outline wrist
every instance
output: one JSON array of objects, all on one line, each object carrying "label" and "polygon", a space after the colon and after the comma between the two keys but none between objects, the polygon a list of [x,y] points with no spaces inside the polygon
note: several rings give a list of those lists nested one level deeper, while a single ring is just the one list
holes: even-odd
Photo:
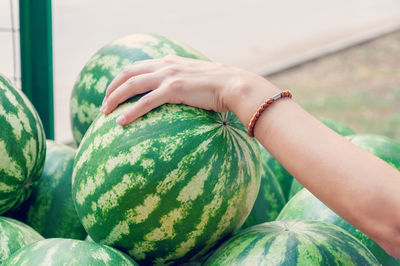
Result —
[{"label": "wrist", "polygon": [[271,97],[277,93],[281,92],[280,89],[275,86],[264,78],[251,72],[247,72],[242,75],[239,75],[233,84],[231,89],[229,90],[229,94],[227,104],[228,109],[234,113],[244,125],[246,127],[247,127],[252,117],[257,110],[259,106],[263,104],[265,100]]}]

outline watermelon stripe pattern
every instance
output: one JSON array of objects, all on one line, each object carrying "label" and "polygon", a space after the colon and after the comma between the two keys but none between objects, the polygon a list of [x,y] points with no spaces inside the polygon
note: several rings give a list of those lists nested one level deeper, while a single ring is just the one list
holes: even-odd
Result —
[{"label": "watermelon stripe pattern", "polygon": [[80,146],[75,160],[73,178],[73,196],[79,217],[90,236],[97,242],[113,246],[128,253],[140,263],[149,263],[162,264],[205,254],[219,239],[241,226],[250,212],[255,200],[260,183],[261,168],[258,144],[247,136],[245,128],[233,113],[217,113],[187,106],[166,104],[153,110],[127,127],[122,127],[116,124],[115,119],[135,101],[137,97],[131,101],[121,106],[107,116],[101,115],[91,125]]},{"label": "watermelon stripe pattern", "polygon": [[380,265],[376,259],[362,243],[340,228],[330,224],[312,221],[277,221],[251,227],[233,236],[214,252],[204,265],[283,265],[287,266],[296,265]]},{"label": "watermelon stripe pattern", "polygon": [[319,221],[334,224],[345,230],[353,236],[360,240],[374,255],[382,265],[400,265],[400,259],[397,259],[389,255],[376,243],[360,231],[339,216],[306,189],[304,188],[294,196],[286,205],[282,210],[277,219],[278,220],[308,220]]},{"label": "watermelon stripe pattern", "polygon": [[25,246],[38,241],[43,240],[42,236],[34,230],[28,226],[16,220],[10,218],[4,217],[0,217],[0,264],[12,254],[21,248]]},{"label": "watermelon stripe pattern", "polygon": [[78,266],[87,265],[106,266],[110,265],[131,266],[135,266],[139,265],[126,255],[110,247],[102,245],[97,243],[78,240],[55,238],[52,239],[47,239],[33,243],[17,251],[4,262],[4,264],[9,266],[32,265],[37,265],[56,266],[61,265]]},{"label": "watermelon stripe pattern", "polygon": [[37,186],[33,188],[31,196],[24,202],[18,210],[12,212],[12,216],[22,221],[31,226],[46,238],[50,238],[59,237],[63,238],[84,239],[87,234],[85,230],[81,224],[77,215],[72,197],[72,175],[74,159],[76,150],[68,146],[47,140],[47,148],[45,166],[41,177],[38,182]]},{"label": "watermelon stripe pattern", "polygon": [[[363,243],[375,256],[383,265],[400,265],[400,259],[395,258],[386,253],[380,246],[331,210],[310,192],[306,189],[300,189],[303,187],[295,179],[292,185],[293,197],[286,205],[277,218],[279,220],[294,220],[298,219],[322,221],[334,224],[344,229]],[[396,169],[400,171],[400,144],[394,140],[384,136],[371,134],[358,134],[346,137],[349,141],[384,160]],[[294,194],[297,190],[301,191],[294,195]]]},{"label": "watermelon stripe pattern", "polygon": [[1,214],[21,204],[29,195],[31,186],[40,176],[43,169],[45,157],[45,137],[43,127],[39,117],[33,106],[22,92],[14,88],[9,81],[0,75],[0,179],[0,214]]},{"label": "watermelon stripe pattern", "polygon": [[286,201],[288,197],[290,191],[291,185],[294,179],[293,177],[279,162],[267,151],[264,157],[266,158],[262,161],[264,161],[274,174],[275,177],[281,188],[281,189]]},{"label": "watermelon stripe pattern", "polygon": [[275,220],[281,210],[284,206],[286,202],[284,195],[278,182],[277,181],[275,176],[271,169],[267,163],[269,156],[270,156],[268,152],[264,147],[260,145],[261,156],[262,164],[262,172],[260,189],[257,197],[251,212],[242,227],[244,229],[253,225],[259,224]]},{"label": "watermelon stripe pattern", "polygon": [[78,145],[92,122],[98,114],[105,94],[106,89],[115,76],[127,66],[136,61],[159,58],[172,54],[178,55],[184,57],[199,59],[205,59],[205,56],[191,48],[183,43],[155,34],[137,34],[127,36],[117,40],[105,46],[96,53],[88,62],[82,70],[74,86],[70,102],[70,116],[74,139]]}]

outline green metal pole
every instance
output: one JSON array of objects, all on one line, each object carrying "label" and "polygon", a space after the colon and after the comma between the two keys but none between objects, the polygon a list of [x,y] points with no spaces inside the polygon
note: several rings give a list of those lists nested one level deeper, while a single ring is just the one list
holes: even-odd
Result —
[{"label": "green metal pole", "polygon": [[53,94],[53,74],[52,51],[52,29],[51,6],[51,0],[19,0],[20,41],[21,63],[21,83],[23,91],[32,102],[39,114],[43,124],[48,139],[54,139],[54,117]]}]

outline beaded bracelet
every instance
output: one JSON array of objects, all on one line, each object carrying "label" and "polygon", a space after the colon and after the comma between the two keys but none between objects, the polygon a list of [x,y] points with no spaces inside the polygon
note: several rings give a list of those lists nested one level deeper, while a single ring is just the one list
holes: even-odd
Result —
[{"label": "beaded bracelet", "polygon": [[250,137],[254,137],[254,128],[257,121],[260,116],[264,110],[268,107],[275,101],[281,98],[287,97],[292,98],[292,95],[290,91],[288,90],[284,91],[281,91],[283,92],[277,94],[270,98],[269,98],[260,106],[252,117],[249,123],[248,128],[248,134]]}]

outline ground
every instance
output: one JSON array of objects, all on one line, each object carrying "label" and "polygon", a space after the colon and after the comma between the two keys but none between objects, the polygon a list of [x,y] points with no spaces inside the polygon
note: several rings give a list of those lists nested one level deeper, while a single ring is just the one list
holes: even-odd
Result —
[{"label": "ground", "polygon": [[308,111],[315,116],[328,118],[342,122],[358,133],[368,133],[381,134],[395,139],[400,142],[400,30],[369,42],[318,59],[267,77],[271,81],[283,89],[289,89],[293,92],[294,98],[299,103]]}]

